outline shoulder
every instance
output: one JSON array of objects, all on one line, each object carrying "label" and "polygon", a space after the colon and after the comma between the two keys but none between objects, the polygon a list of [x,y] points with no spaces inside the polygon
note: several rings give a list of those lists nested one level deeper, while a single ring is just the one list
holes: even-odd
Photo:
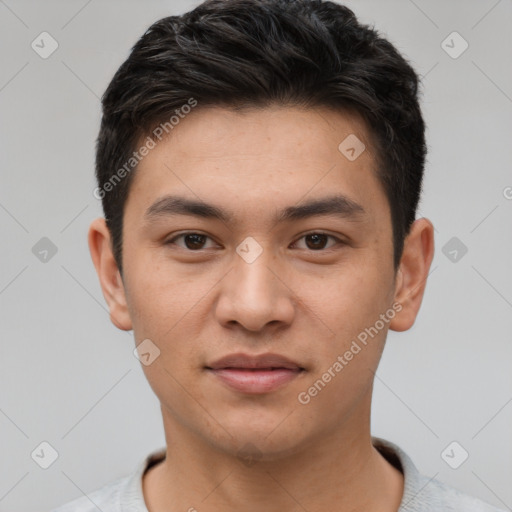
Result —
[{"label": "shoulder", "polygon": [[504,512],[504,510],[493,506],[477,498],[467,494],[440,481],[433,478],[429,478],[419,472],[410,457],[397,445],[381,438],[372,437],[372,442],[374,446],[387,460],[404,473],[404,491],[399,512],[452,512]]},{"label": "shoulder", "polygon": [[64,504],[50,512],[98,512],[99,509],[103,512],[122,512],[119,507],[120,497],[123,491],[127,486],[130,476],[126,476],[110,482],[85,496],[80,497]]},{"label": "shoulder", "polygon": [[166,448],[161,448],[146,456],[131,473],[111,481],[103,486],[88,494],[75,499],[51,511],[52,512],[98,512],[99,509],[102,512],[147,512],[147,510],[142,489],[142,477],[145,471],[153,465],[163,460],[166,454]]},{"label": "shoulder", "polygon": [[493,506],[473,496],[469,495],[438,480],[434,479],[429,479],[421,475],[418,479],[419,488],[417,492],[414,496],[404,496],[403,510],[408,512],[425,511],[437,511],[441,510],[449,512],[504,512],[504,510]]},{"label": "shoulder", "polygon": [[102,512],[147,512],[143,494],[142,483],[142,477],[145,471],[153,465],[163,460],[166,454],[166,448],[160,448],[147,456],[140,462],[132,473],[112,481],[92,492],[62,505],[50,512],[98,512],[99,509]]}]

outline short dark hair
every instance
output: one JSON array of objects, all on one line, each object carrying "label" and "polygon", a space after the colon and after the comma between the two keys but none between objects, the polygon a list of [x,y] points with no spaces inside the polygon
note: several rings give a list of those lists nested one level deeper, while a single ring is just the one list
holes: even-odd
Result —
[{"label": "short dark hair", "polygon": [[378,179],[383,186],[391,210],[395,272],[399,265],[405,239],[414,220],[421,191],[426,149],[424,124],[418,100],[419,78],[407,60],[372,27],[360,23],[350,9],[330,1],[314,0],[207,0],[191,11],[180,16],[170,16],[155,22],[134,45],[129,56],[116,73],[102,98],[103,114],[96,150],[96,175],[99,195],[112,239],[113,253],[122,275],[122,237],[124,208],[138,160],[134,156],[136,147],[145,136],[149,142],[152,128],[159,123],[169,132],[171,117],[186,105],[221,106],[238,109],[269,106],[273,104],[311,108],[323,107],[353,111],[364,120],[371,138]]}]

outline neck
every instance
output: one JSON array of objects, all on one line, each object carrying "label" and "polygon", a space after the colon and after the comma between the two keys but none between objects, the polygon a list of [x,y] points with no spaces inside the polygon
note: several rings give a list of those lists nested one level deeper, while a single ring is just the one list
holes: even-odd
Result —
[{"label": "neck", "polygon": [[395,468],[372,446],[368,418],[363,429],[360,421],[345,425],[333,432],[325,433],[318,439],[310,441],[290,454],[275,456],[270,460],[257,457],[251,461],[242,460],[213,446],[176,422],[172,416],[163,412],[167,446],[166,459],[146,473],[143,480],[143,490],[149,512],[161,512],[170,510],[205,511],[243,510],[249,512],[264,510],[268,512],[334,510],[358,510],[386,512],[397,512],[403,493],[403,475]]}]

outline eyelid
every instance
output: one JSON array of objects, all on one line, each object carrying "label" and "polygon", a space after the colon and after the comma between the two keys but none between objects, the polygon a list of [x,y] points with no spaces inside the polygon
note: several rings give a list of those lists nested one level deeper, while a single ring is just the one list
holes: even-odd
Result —
[{"label": "eyelid", "polygon": [[[199,235],[211,240],[214,241],[214,240],[211,236],[206,234],[199,231],[186,231],[179,233],[175,234],[164,242],[164,245],[172,245],[170,244],[177,245],[175,242],[178,238],[184,237],[188,235]],[[204,250],[205,249],[194,250],[190,250],[185,247],[177,246],[189,252],[200,252]]]},{"label": "eyelid", "polygon": [[301,234],[292,245],[294,245],[300,240],[310,235],[323,235],[336,241],[337,242],[334,246],[323,249],[314,250],[310,249],[303,249],[313,253],[319,253],[326,252],[333,249],[338,245],[347,243],[344,240],[335,235],[319,230],[314,230]]}]

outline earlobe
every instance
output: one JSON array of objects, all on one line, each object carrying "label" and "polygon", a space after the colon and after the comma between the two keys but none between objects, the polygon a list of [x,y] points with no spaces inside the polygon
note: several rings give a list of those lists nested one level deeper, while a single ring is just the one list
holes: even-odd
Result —
[{"label": "earlobe", "polygon": [[397,274],[394,301],[401,304],[401,310],[390,323],[390,329],[396,331],[404,331],[410,329],[414,323],[422,302],[426,286],[427,279],[434,253],[434,229],[432,224],[427,218],[421,218],[414,222],[406,239],[400,264]]},{"label": "earlobe", "polygon": [[107,226],[104,218],[97,218],[90,225],[88,236],[88,243],[90,252],[100,283],[104,297],[108,305],[110,313],[110,319],[115,326],[122,330],[132,330],[132,324],[127,305],[125,290],[121,276],[111,248],[111,241],[110,232]]}]

